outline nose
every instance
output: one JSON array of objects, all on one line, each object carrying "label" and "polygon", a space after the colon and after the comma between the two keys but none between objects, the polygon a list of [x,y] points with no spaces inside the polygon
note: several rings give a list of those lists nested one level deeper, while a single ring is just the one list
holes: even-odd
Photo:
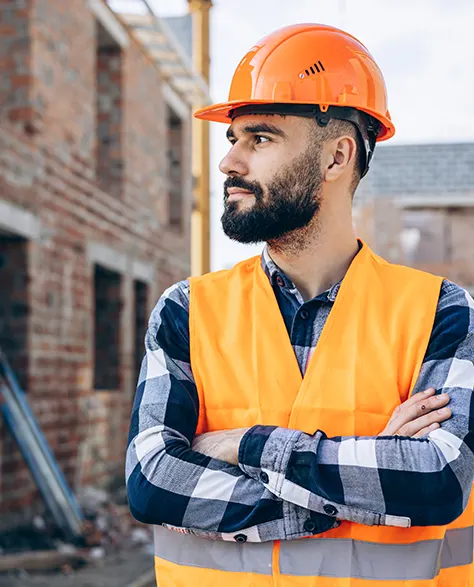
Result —
[{"label": "nose", "polygon": [[224,174],[228,176],[238,175],[243,176],[248,175],[248,166],[244,159],[235,146],[233,146],[222,160],[219,165],[219,170]]}]

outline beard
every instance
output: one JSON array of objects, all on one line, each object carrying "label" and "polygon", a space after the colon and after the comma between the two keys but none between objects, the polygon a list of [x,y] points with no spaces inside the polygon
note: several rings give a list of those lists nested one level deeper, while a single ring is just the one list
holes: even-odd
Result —
[{"label": "beard", "polygon": [[[221,221],[224,233],[231,239],[242,243],[253,244],[264,242],[271,244],[273,248],[280,248],[285,244],[285,249],[291,241],[297,240],[295,232],[306,232],[303,230],[313,224],[320,210],[322,178],[320,168],[321,151],[315,152],[314,147],[298,157],[289,165],[279,171],[267,185],[266,194],[261,184],[255,181],[249,182],[238,176],[228,177],[224,184],[224,211]],[[232,187],[240,188],[254,193],[255,201],[251,208],[239,210],[239,201],[229,202],[227,190]]]}]

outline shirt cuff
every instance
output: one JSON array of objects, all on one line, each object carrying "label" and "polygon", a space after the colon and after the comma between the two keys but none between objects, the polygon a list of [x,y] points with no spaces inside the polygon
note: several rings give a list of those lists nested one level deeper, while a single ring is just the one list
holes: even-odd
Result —
[{"label": "shirt cuff", "polygon": [[324,436],[320,431],[314,436],[306,435],[301,431],[269,426],[255,426],[248,431],[241,440],[239,448],[239,466],[246,475],[260,481],[272,494],[279,498],[316,513],[366,525],[385,525],[403,527],[409,527],[411,522],[409,517],[393,516],[378,512],[364,510],[346,503],[341,503],[331,500],[328,495],[322,496],[313,486],[310,491],[311,483],[303,477],[311,474],[311,467],[303,466],[296,482],[294,475],[288,475],[290,460],[294,451],[298,454],[304,453],[311,454],[313,459],[317,458],[318,449],[324,441]]},{"label": "shirt cuff", "polygon": [[[280,496],[287,466],[296,443],[303,432],[279,427],[258,425],[249,429],[241,440],[239,448],[239,466],[244,473],[250,477],[260,481],[275,495]],[[269,476],[267,471],[275,474]]]}]

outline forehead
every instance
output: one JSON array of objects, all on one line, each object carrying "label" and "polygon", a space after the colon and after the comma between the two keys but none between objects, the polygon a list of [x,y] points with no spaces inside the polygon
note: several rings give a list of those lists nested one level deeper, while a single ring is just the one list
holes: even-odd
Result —
[{"label": "forehead", "polygon": [[310,121],[306,118],[295,116],[287,116],[263,114],[257,114],[253,115],[245,115],[237,117],[231,124],[228,130],[233,134],[243,134],[255,132],[264,132],[262,127],[267,127],[276,131],[275,135],[280,131],[289,137],[296,133],[301,132],[302,128],[307,128]]}]

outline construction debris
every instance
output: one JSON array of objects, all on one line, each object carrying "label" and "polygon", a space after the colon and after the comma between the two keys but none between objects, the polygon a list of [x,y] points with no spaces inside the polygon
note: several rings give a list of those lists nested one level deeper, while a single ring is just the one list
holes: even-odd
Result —
[{"label": "construction debris", "polygon": [[0,534],[0,573],[40,573],[56,571],[66,575],[74,573],[85,566],[105,567],[109,558],[122,554],[140,551],[149,553],[151,565],[152,555],[152,532],[150,528],[135,521],[130,515],[128,505],[115,503],[115,496],[102,489],[86,487],[80,491],[77,499],[84,514],[83,535],[79,541],[65,541],[64,535],[51,517],[36,516],[29,526]]},{"label": "construction debris", "polygon": [[77,550],[73,552],[43,551],[33,551],[21,553],[0,556],[0,572],[15,571],[24,571],[28,572],[37,571],[45,571],[62,570],[67,564],[71,569],[77,567],[90,561],[90,554],[84,550]]}]

